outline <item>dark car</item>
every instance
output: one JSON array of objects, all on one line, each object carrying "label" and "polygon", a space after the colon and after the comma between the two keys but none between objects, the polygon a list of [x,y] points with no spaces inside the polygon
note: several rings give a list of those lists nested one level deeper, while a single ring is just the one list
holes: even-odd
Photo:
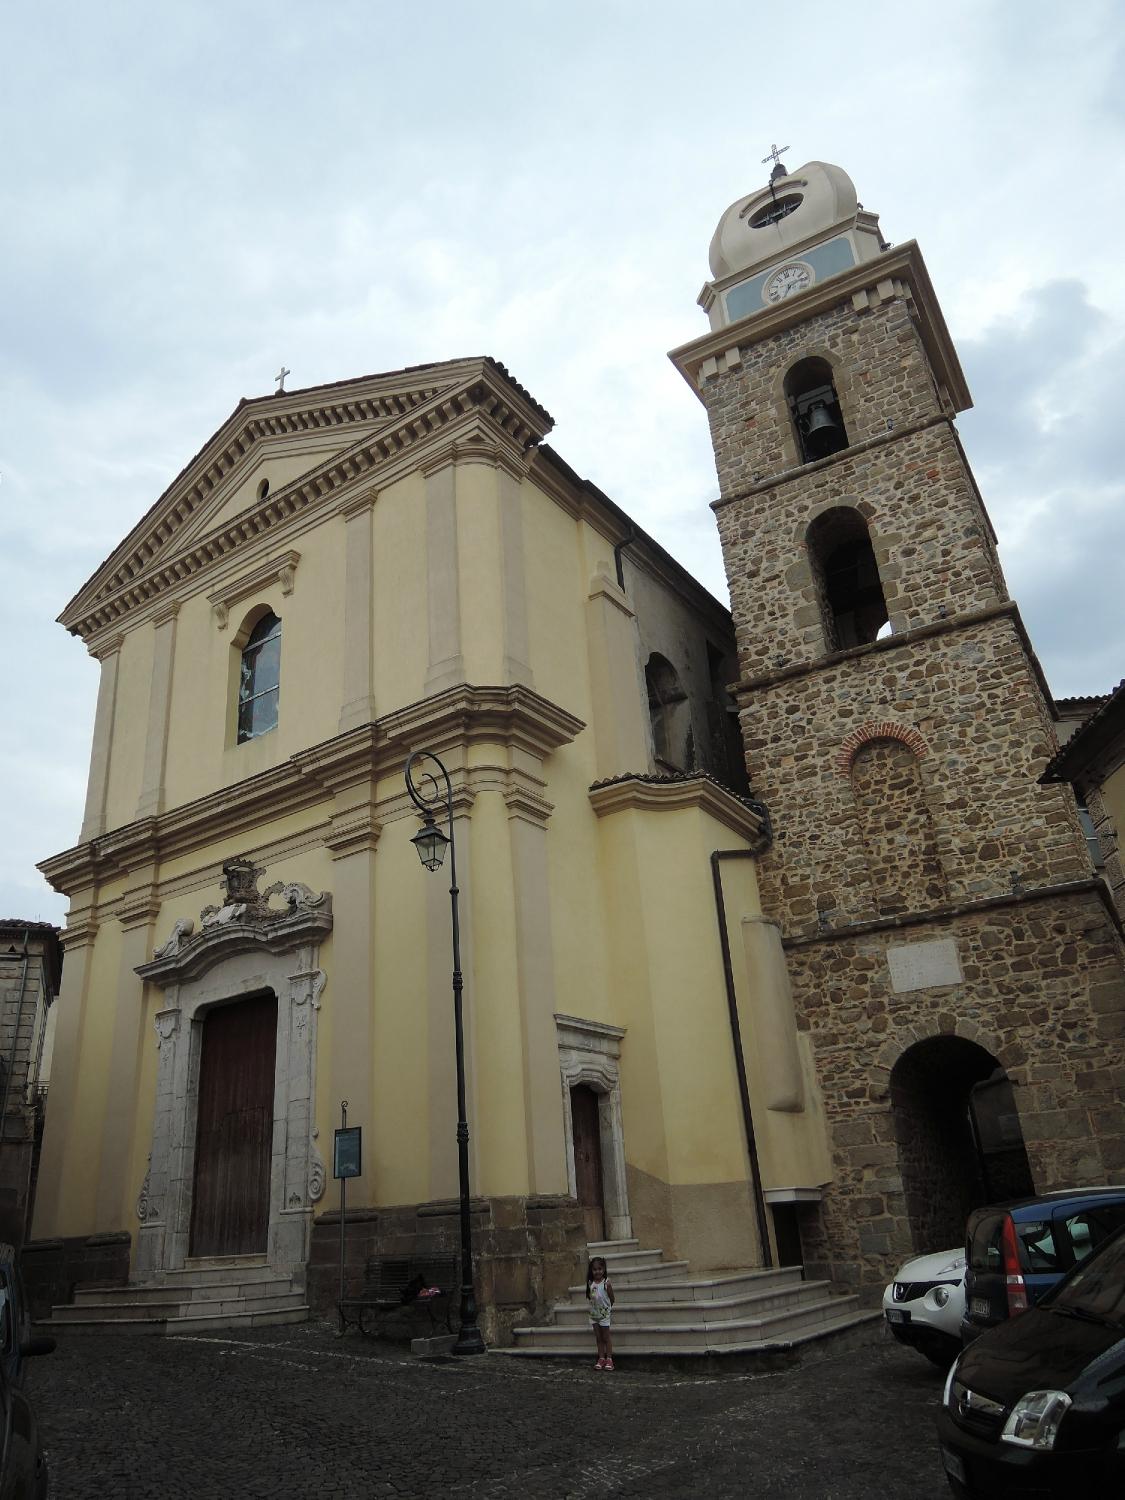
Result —
[{"label": "dark car", "polygon": [[949,1373],[937,1424],[942,1458],[953,1493],[961,1499],[1036,1496],[1043,1500],[1072,1500],[1076,1496],[1107,1497],[1125,1495],[1125,1234],[1124,1230],[1103,1244],[1026,1314],[990,1330],[967,1347]]},{"label": "dark car", "polygon": [[965,1309],[961,1329],[965,1344],[984,1331],[1026,1311],[1099,1245],[1125,1224],[1125,1187],[1106,1187],[1068,1191],[979,1209],[971,1214],[967,1223]]},{"label": "dark car", "polygon": [[0,1243],[0,1500],[46,1500],[49,1490],[48,1471],[33,1407],[21,1388],[25,1361],[29,1356],[51,1352],[56,1347],[53,1337],[32,1337],[29,1313],[16,1254],[10,1245]]}]

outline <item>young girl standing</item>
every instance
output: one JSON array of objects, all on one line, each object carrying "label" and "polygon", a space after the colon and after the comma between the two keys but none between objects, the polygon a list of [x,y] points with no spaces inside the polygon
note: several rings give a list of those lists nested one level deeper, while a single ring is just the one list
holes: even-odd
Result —
[{"label": "young girl standing", "polygon": [[612,1355],[611,1324],[611,1311],[615,1298],[613,1289],[608,1276],[606,1261],[600,1257],[594,1257],[588,1264],[586,1294],[589,1304],[591,1324],[596,1338],[598,1357],[595,1368],[599,1370],[613,1371],[614,1367]]}]

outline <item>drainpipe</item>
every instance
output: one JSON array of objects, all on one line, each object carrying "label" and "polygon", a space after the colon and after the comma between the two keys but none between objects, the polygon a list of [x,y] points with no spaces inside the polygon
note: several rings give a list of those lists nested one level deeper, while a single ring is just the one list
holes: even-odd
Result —
[{"label": "drainpipe", "polygon": [[625,548],[633,544],[637,538],[635,532],[630,532],[630,534],[615,545],[613,551],[616,576],[616,580],[620,588],[624,591],[624,581],[622,555]]},{"label": "drainpipe", "polygon": [[5,1075],[2,1096],[0,1096],[0,1141],[6,1140],[6,1128],[7,1110],[12,1073],[15,1065],[16,1052],[18,1047],[30,955],[28,946],[29,930],[25,928],[23,944],[23,960],[19,996],[17,1005],[16,1022],[9,1064]]},{"label": "drainpipe", "polygon": [[773,1258],[753,1118],[749,1086],[743,1050],[721,877],[721,862],[729,860],[755,859],[772,844],[772,827],[767,809],[764,804],[757,802],[752,805],[763,817],[762,835],[756,846],[750,849],[713,850],[710,860],[728,1009],[741,1106],[749,1160],[757,1223],[764,1261],[767,1267],[773,1267]]}]

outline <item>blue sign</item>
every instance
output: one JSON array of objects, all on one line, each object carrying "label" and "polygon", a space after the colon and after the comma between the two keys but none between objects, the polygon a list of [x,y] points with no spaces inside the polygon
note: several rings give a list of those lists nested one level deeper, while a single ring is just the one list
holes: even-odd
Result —
[{"label": "blue sign", "polygon": [[361,1173],[362,1149],[361,1142],[362,1128],[357,1126],[334,1130],[334,1168],[333,1175],[335,1179],[358,1177]]}]

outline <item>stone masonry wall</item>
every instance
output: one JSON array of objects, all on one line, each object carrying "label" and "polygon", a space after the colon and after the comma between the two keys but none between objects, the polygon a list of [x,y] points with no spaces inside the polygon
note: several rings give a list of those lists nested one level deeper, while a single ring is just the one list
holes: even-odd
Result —
[{"label": "stone masonry wall", "polygon": [[[735,622],[741,672],[744,678],[824,655],[826,648],[818,589],[804,540],[814,517],[833,506],[854,506],[867,520],[893,628],[899,632],[1004,601],[1008,597],[995,557],[990,528],[954,429],[942,414],[920,339],[903,302],[860,317],[849,307],[821,315],[787,334],[742,350],[743,366],[708,382],[701,392],[711,424],[721,495],[716,509]],[[832,365],[852,448],[819,463],[801,466],[782,389],[785,373],[798,358],[821,353]]]},{"label": "stone masonry wall", "polygon": [[[960,1036],[986,1049],[1007,1071],[1012,1080],[1036,1190],[1120,1180],[1125,1164],[1125,987],[1120,936],[1097,892],[1027,899],[928,924],[788,945],[788,957],[799,1026],[811,1032],[831,1138],[835,1174],[819,1219],[806,1226],[806,1270],[874,1293],[893,1266],[914,1252],[890,1096],[891,1069],[913,1043],[934,1036]],[[889,945],[949,936],[956,942],[963,983],[895,994],[886,957]]]},{"label": "stone masonry wall", "polygon": [[[955,902],[1010,891],[1013,870],[1024,887],[1087,878],[1092,872],[1072,794],[1066,786],[1039,786],[1036,780],[1052,750],[1051,730],[1019,636],[1010,617],[1001,615],[966,628],[905,643],[889,638],[858,654],[827,661],[820,669],[765,685],[744,697],[741,720],[751,783],[770,808],[777,833],[775,845],[758,866],[764,902],[789,935],[817,928],[818,921],[868,920],[880,914],[880,900],[871,878],[872,847],[863,837],[853,784],[840,755],[847,740],[866,725],[898,724],[920,736],[923,749],[916,764],[949,899]],[[902,854],[889,829],[885,856],[891,863]]]}]

